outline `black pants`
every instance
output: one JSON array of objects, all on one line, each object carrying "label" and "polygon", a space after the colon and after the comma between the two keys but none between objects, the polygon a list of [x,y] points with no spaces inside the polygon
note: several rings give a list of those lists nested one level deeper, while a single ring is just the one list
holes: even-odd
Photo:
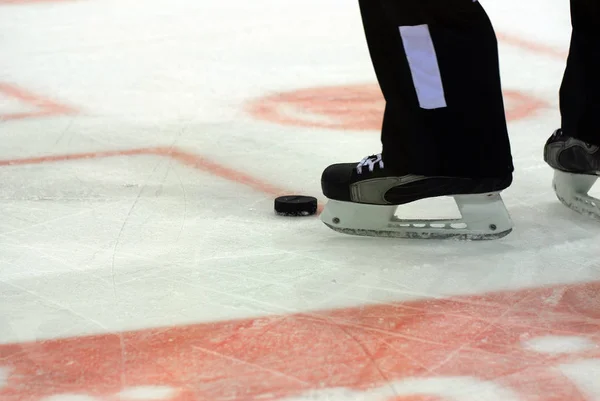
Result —
[{"label": "black pants", "polygon": [[600,146],[600,0],[571,0],[572,36],[567,64],[560,91],[561,126],[564,132],[569,135],[593,144]]},{"label": "black pants", "polygon": [[[386,104],[382,129],[383,156],[386,165],[405,173],[473,177],[503,177],[513,173],[513,166],[500,81],[497,40],[489,18],[479,3],[471,0],[359,0],[368,45],[374,67]],[[570,54],[560,94],[563,130],[568,134],[600,145],[600,28],[594,25],[600,23],[598,0],[571,0],[573,32]]]}]

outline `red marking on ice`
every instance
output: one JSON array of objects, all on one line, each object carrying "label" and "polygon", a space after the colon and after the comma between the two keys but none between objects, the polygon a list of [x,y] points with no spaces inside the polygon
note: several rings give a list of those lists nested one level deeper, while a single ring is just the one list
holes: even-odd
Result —
[{"label": "red marking on ice", "polygon": [[13,112],[0,112],[0,120],[16,120],[28,118],[71,114],[75,113],[75,109],[44,97],[40,96],[11,84],[0,82],[0,96],[4,96],[10,99],[18,101],[28,108],[33,108],[33,111]]},{"label": "red marking on ice", "polygon": [[[600,282],[577,285],[499,293],[486,295],[367,306],[337,310],[184,326],[159,328],[94,336],[0,346],[0,364],[9,369],[6,388],[0,389],[0,398],[4,401],[40,401],[42,397],[60,394],[86,394],[110,400],[125,388],[144,386],[173,389],[172,401],[265,400],[294,399],[310,391],[314,394],[337,391],[341,394],[364,394],[376,401],[443,401],[443,395],[467,390],[464,399],[478,390],[486,391],[494,398],[498,389],[505,394],[516,394],[519,400],[554,401],[586,401],[581,389],[557,367],[600,359],[600,322],[597,318],[598,298],[586,299],[585,293],[600,293]],[[522,346],[524,342],[547,336],[581,337],[596,344],[596,349],[560,354],[540,353]],[[451,382],[456,376],[469,388],[439,388]],[[438,388],[417,388],[414,395],[406,394],[406,389],[435,383]],[[394,385],[403,391],[394,396]],[[593,364],[568,366],[597,366]]]},{"label": "red marking on ice", "polygon": [[[180,163],[234,183],[243,185],[272,197],[287,194],[295,193],[294,190],[282,188],[242,171],[226,166],[206,157],[189,152],[173,147],[155,147],[153,148],[146,148],[106,151],[76,153],[14,159],[0,160],[0,167],[5,166],[11,166],[39,164],[94,159],[115,157],[152,155],[172,158]],[[318,204],[318,214],[322,211],[324,205]]]},{"label": "red marking on ice", "polygon": [[214,176],[233,182],[244,185],[261,192],[275,196],[290,192],[275,186],[241,171],[225,166],[205,157],[171,147],[157,147],[155,148],[145,148],[121,150],[78,153],[35,157],[18,159],[0,160],[0,166],[8,166],[38,164],[69,161],[126,156],[155,155],[173,158],[175,160],[190,167],[207,172]]},{"label": "red marking on ice", "polygon": [[539,56],[546,56],[565,62],[568,54],[567,52],[553,47],[546,44],[530,41],[520,36],[504,32],[505,33],[497,33],[497,39],[509,45],[517,47]]},{"label": "red marking on ice", "polygon": [[[385,102],[378,85],[361,85],[339,86],[311,88],[271,95],[258,99],[250,103],[248,107],[249,113],[259,119],[286,125],[335,129],[377,131],[381,128]],[[540,110],[550,106],[547,102],[517,90],[504,90],[504,96],[507,119],[513,121],[530,117]]]},{"label": "red marking on ice", "polygon": [[69,1],[73,1],[71,0],[0,0],[0,5],[22,4],[26,4],[45,3],[61,3]]}]

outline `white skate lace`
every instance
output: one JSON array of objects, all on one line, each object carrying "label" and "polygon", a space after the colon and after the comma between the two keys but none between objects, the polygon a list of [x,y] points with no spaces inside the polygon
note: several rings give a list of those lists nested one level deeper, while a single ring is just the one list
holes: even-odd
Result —
[{"label": "white skate lace", "polygon": [[384,168],[384,163],[381,154],[374,155],[368,156],[362,159],[358,164],[356,168],[358,174],[362,174],[364,167],[368,167],[369,171],[373,172],[376,164],[382,169]]}]

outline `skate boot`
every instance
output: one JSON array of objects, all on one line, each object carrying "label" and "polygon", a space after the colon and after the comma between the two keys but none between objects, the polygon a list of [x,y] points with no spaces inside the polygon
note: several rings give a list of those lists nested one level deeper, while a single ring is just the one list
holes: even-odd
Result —
[{"label": "skate boot", "polygon": [[[381,154],[366,157],[358,163],[335,164],[328,167],[322,174],[322,191],[329,200],[321,216],[321,220],[330,228],[341,233],[366,236],[439,239],[449,239],[478,240],[502,238],[512,231],[512,222],[499,193],[511,184],[513,175],[503,178],[469,178],[436,176],[430,177],[408,174],[400,174],[385,167]],[[453,196],[462,217],[457,219],[417,220],[398,219],[395,214],[399,206],[422,199],[442,196]]]},{"label": "skate boot", "polygon": [[566,135],[558,128],[548,140],[544,148],[544,159],[547,164],[554,169],[553,188],[558,198],[564,205],[577,212],[600,220],[600,200],[587,194],[596,181],[600,172],[600,148],[596,146]]}]

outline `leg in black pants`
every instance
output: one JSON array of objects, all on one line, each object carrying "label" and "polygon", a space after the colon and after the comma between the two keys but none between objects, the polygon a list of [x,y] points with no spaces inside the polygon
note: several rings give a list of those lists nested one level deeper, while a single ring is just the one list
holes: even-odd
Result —
[{"label": "leg in black pants", "polygon": [[[496,38],[487,15],[478,3],[468,0],[359,0],[370,54],[386,104],[381,136],[383,148],[382,154],[367,157],[358,163],[333,164],[324,170],[322,177],[322,189],[329,202],[320,217],[333,230],[348,234],[418,238],[494,239],[503,237],[512,231],[512,223],[499,193],[511,184],[513,168],[500,83]],[[462,216],[459,220],[398,220],[394,214],[398,206],[423,199],[453,195]]]},{"label": "leg in black pants", "polygon": [[481,177],[506,177],[511,175],[513,168],[500,82],[496,37],[488,17],[479,3],[471,0],[359,0],[365,32],[373,64],[386,104],[382,131],[383,159],[387,166],[401,172],[430,176]]},{"label": "leg in black pants", "polygon": [[585,215],[600,219],[600,199],[593,198],[588,193],[600,175],[600,3],[596,0],[571,0],[572,35],[569,54],[560,92],[561,127],[549,138],[544,148],[544,160],[555,170],[553,184],[554,189],[559,200],[568,207]]},{"label": "leg in black pants", "polygon": [[564,134],[600,146],[600,2],[596,0],[571,0],[572,35],[569,55],[560,93],[560,105],[562,120],[562,129]]}]

